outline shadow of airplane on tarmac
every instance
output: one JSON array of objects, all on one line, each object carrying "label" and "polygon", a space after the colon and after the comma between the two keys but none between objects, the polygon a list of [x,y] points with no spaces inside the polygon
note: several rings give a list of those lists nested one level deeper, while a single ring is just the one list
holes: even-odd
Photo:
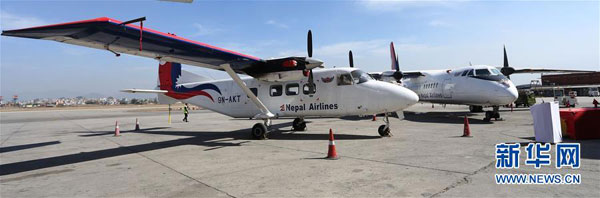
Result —
[{"label": "shadow of airplane on tarmac", "polygon": [[15,151],[28,149],[45,146],[57,144],[59,144],[62,142],[58,141],[48,141],[50,142],[45,142],[29,144],[12,146],[4,147],[0,147],[0,153],[10,152]]},{"label": "shadow of airplane on tarmac", "polygon": [[[467,111],[449,112],[430,112],[420,113],[405,111],[404,114],[405,120],[416,122],[436,123],[459,124],[464,124],[464,116],[468,116],[467,117],[476,115],[478,114],[471,113]],[[488,122],[478,119],[468,118],[470,124],[493,124],[493,122]]]},{"label": "shadow of airplane on tarmac", "polygon": [[[0,164],[0,176],[8,175],[41,169],[96,160],[125,155],[167,148],[185,145],[194,145],[210,147],[204,151],[208,151],[225,147],[239,146],[250,141],[246,141],[233,143],[227,141],[232,141],[231,139],[223,140],[219,140],[225,138],[231,138],[234,140],[250,140],[250,129],[243,129],[232,131],[215,132],[193,131],[155,131],[168,128],[164,127],[157,127],[155,128],[149,128],[138,131],[122,131],[121,134],[134,133],[177,136],[184,136],[184,138],[159,142],[154,142],[130,146],[124,146],[88,152],[84,152],[24,161],[5,164]],[[284,127],[291,126],[290,122],[271,125],[275,132],[270,132],[269,139],[284,140],[320,140],[327,141],[329,136],[326,132],[319,134],[314,134],[302,132],[291,132],[277,129]],[[371,136],[344,134],[336,134],[336,139],[372,139],[381,138],[378,136]],[[80,135],[80,137],[91,137],[105,135],[112,135],[115,131],[102,131],[100,132],[73,132],[76,133],[89,133],[85,135]]]}]

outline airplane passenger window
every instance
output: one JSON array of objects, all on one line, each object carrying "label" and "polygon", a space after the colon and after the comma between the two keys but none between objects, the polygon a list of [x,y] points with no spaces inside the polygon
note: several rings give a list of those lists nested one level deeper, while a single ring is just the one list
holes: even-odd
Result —
[{"label": "airplane passenger window", "polygon": [[299,93],[299,84],[295,83],[291,83],[293,84],[287,84],[286,87],[286,95],[290,96],[293,95],[298,95]]},{"label": "airplane passenger window", "polygon": [[488,69],[477,69],[476,71],[476,75],[479,76],[489,76],[491,74]]},{"label": "airplane passenger window", "polygon": [[466,70],[460,75],[462,76],[466,76],[468,72],[468,70]]},{"label": "airplane passenger window", "polygon": [[472,68],[471,71],[470,69],[467,75],[468,76],[474,76],[474,73]]},{"label": "airplane passenger window", "polygon": [[303,87],[303,92],[305,95],[314,94],[316,91],[316,86],[315,84],[311,85],[313,86],[312,89],[312,91],[310,86],[309,83],[306,84],[304,84]]},{"label": "airplane passenger window", "polygon": [[258,89],[256,88],[249,88],[254,95],[255,96],[259,95],[258,94],[257,91],[258,93]]},{"label": "airplane passenger window", "polygon": [[338,85],[352,85],[352,79],[350,74],[340,74],[338,78]]},{"label": "airplane passenger window", "polygon": [[282,85],[272,85],[270,88],[270,96],[280,96],[282,95],[282,91],[283,87]]}]

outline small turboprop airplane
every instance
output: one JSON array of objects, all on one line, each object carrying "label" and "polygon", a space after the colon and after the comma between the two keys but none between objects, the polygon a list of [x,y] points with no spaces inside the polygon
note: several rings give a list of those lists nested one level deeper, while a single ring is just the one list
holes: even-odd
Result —
[{"label": "small turboprop airplane", "polygon": [[590,71],[570,70],[542,69],[514,69],[508,65],[508,59],[504,48],[504,65],[500,70],[494,66],[478,65],[444,70],[400,71],[396,52],[392,41],[390,47],[391,63],[391,71],[369,73],[376,79],[399,84],[417,93],[419,96],[420,101],[443,104],[456,104],[469,105],[470,112],[482,112],[484,106],[491,106],[494,111],[486,111],[484,121],[490,121],[491,118],[500,119],[499,106],[510,104],[514,102],[518,96],[517,89],[508,76],[514,73],[565,72],[588,72]]},{"label": "small turboprop airplane", "polygon": [[[413,92],[403,87],[384,82],[373,80],[366,72],[353,68],[313,69],[322,65],[322,61],[312,58],[312,35],[309,30],[307,42],[308,57],[286,57],[266,60],[190,40],[168,33],[164,33],[142,27],[145,17],[125,22],[105,17],[88,20],[14,30],[3,31],[1,35],[49,40],[110,51],[117,56],[123,53],[156,59],[159,63],[159,84],[155,90],[130,89],[125,92],[156,93],[163,104],[178,101],[189,103],[235,118],[249,118],[262,119],[264,122],[253,125],[251,133],[254,138],[263,139],[268,135],[271,119],[285,117],[294,118],[293,125],[294,130],[304,130],[306,126],[305,117],[364,115],[371,115],[377,113],[385,113],[384,125],[379,126],[379,134],[386,137],[391,133],[387,113],[399,111],[418,102],[418,96]],[[224,70],[232,78],[224,80],[213,80],[182,70],[180,63],[219,70]],[[237,74],[245,74],[251,77],[241,78]],[[140,22],[140,26],[132,25],[136,22]]]}]

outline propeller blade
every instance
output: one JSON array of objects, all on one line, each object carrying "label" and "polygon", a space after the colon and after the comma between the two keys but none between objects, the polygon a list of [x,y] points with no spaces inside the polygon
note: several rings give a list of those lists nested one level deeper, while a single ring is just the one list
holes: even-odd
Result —
[{"label": "propeller blade", "polygon": [[308,57],[312,57],[312,50],[313,52],[312,45],[312,34],[311,30],[308,31],[307,40],[307,45]]},{"label": "propeller blade", "polygon": [[509,65],[506,51],[506,47],[504,45],[504,62],[503,67],[509,67]]},{"label": "propeller blade", "polygon": [[355,67],[354,66],[353,59],[353,55],[351,49],[349,52],[349,63],[351,68]]},{"label": "propeller blade", "polygon": [[399,72],[400,70],[399,65],[398,56],[396,53],[395,57],[396,71]]}]

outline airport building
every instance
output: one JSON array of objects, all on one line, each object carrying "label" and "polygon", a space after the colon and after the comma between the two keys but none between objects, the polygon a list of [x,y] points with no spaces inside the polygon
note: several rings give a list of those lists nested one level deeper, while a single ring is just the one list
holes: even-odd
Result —
[{"label": "airport building", "polygon": [[523,85],[516,87],[520,90],[529,90],[533,91],[536,95],[540,96],[551,97],[556,95],[561,96],[567,94],[571,91],[576,91],[578,96],[599,96],[600,80],[600,72],[591,72],[589,73],[580,73],[558,74],[553,74],[541,75],[541,81],[534,80],[528,85]]}]

